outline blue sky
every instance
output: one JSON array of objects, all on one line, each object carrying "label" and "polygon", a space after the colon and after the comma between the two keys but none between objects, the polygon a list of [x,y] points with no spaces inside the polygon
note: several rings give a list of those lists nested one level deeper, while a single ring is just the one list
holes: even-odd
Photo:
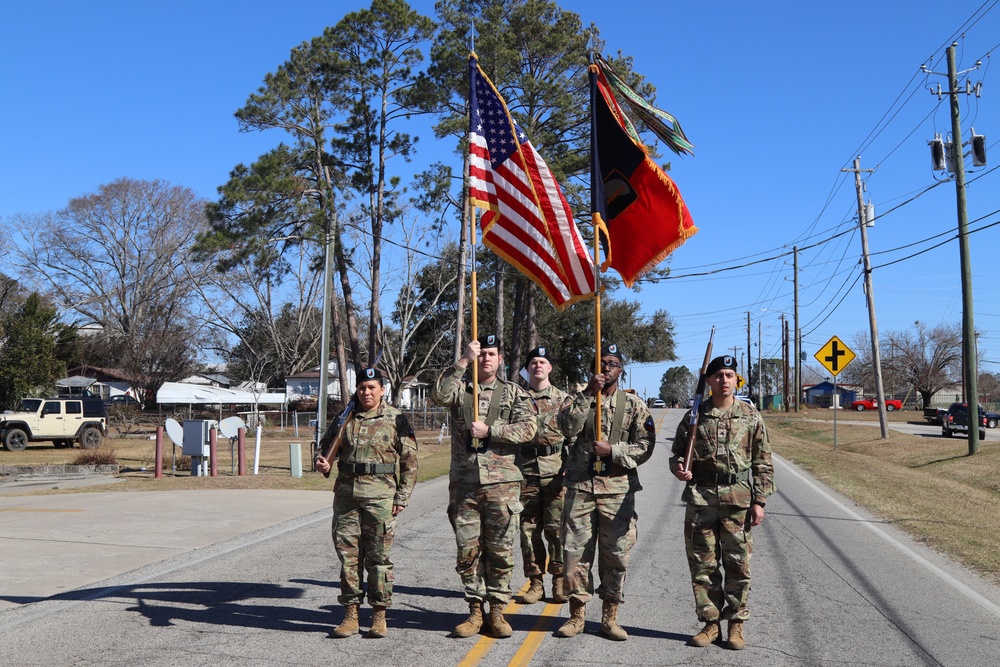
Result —
[{"label": "blue sky", "polygon": [[[921,73],[921,64],[945,73],[944,47],[956,40],[960,71],[982,59],[982,67],[967,76],[983,83],[982,96],[960,99],[966,141],[970,126],[987,137],[990,164],[967,175],[970,230],[1000,220],[996,165],[1000,165],[1000,89],[988,53],[1000,44],[1000,8],[995,0],[958,0],[947,7],[926,0],[823,3],[769,2],[666,3],[658,0],[624,3],[628,10],[608,14],[607,3],[567,0],[562,6],[599,25],[609,52],[623,50],[658,89],[658,104],[677,116],[696,147],[694,157],[674,158],[672,173],[701,231],[668,260],[673,277],[629,297],[642,300],[645,313],[665,308],[675,320],[679,360],[631,368],[630,381],[643,394],[652,396],[666,367],[700,365],[710,328],[716,326],[716,350],[747,354],[747,311],[751,320],[753,356],[758,357],[758,325],[764,356],[780,357],[779,312],[793,313],[791,246],[816,246],[799,254],[800,318],[808,360],[834,334],[849,343],[869,326],[862,284],[853,174],[841,172],[860,154],[868,196],[880,217],[869,231],[877,318],[881,332],[912,328],[914,322],[961,322],[961,295],[955,188],[950,182],[925,192],[942,175],[931,171],[927,141],[950,130],[949,106],[926,89],[947,79]],[[286,60],[291,49],[367,3],[354,0],[324,3],[289,0],[282,2],[71,3],[40,1],[0,9],[0,88],[5,103],[0,107],[0,217],[53,210],[117,177],[162,178],[211,199],[236,163],[251,161],[279,141],[278,135],[240,134],[233,114],[269,73]],[[1000,273],[996,259],[1000,230],[990,227],[971,235],[976,324],[987,371],[1000,372]],[[425,132],[415,163],[430,162],[453,154]],[[433,16],[432,3],[421,1],[412,6]],[[942,246],[908,259],[902,258],[945,240]],[[770,256],[775,259],[720,273]],[[816,245],[853,226],[854,231]]]}]

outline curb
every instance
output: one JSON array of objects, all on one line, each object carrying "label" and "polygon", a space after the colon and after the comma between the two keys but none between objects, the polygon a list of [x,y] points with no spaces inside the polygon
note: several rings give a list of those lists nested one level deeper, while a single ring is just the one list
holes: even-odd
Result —
[{"label": "curb", "polygon": [[119,473],[121,467],[117,464],[104,465],[44,465],[40,466],[18,465],[0,465],[0,478],[9,477],[27,478],[44,477],[78,478],[107,475],[113,475]]}]

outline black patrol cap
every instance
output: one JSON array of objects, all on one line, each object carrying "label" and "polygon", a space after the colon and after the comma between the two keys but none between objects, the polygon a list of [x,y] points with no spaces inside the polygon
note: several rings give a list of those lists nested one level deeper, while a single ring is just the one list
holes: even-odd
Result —
[{"label": "black patrol cap", "polygon": [[619,361],[623,361],[623,356],[618,345],[614,343],[610,343],[603,346],[601,352],[601,357],[608,356],[613,356],[618,357]]},{"label": "black patrol cap", "polygon": [[500,351],[502,351],[502,347],[500,337],[494,334],[485,334],[487,335],[480,336],[478,340],[481,349],[496,348]]},{"label": "black patrol cap", "polygon": [[528,352],[526,358],[526,363],[530,363],[533,358],[542,358],[547,360],[552,364],[553,358],[549,347],[543,346],[539,346]]},{"label": "black patrol cap", "polygon": [[709,364],[706,372],[706,376],[710,376],[723,369],[730,369],[736,372],[737,370],[737,365],[735,357],[730,355],[715,357]]},{"label": "black patrol cap", "polygon": [[361,371],[356,378],[356,384],[359,385],[364,382],[372,380],[377,380],[381,383],[384,383],[384,375],[378,368],[370,367]]}]

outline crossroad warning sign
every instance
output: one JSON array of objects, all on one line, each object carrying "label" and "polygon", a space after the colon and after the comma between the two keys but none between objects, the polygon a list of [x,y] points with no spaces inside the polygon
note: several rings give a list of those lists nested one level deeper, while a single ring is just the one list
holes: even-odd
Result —
[{"label": "crossroad warning sign", "polygon": [[837,376],[856,356],[854,352],[836,336],[833,336],[814,356],[833,376]]}]

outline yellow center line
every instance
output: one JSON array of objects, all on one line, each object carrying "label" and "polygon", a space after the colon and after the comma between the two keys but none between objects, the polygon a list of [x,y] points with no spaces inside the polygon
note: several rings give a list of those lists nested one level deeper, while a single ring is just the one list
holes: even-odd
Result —
[{"label": "yellow center line", "polygon": [[[487,654],[497,639],[483,634],[462,660],[458,663],[458,667],[475,667]],[[509,604],[504,608],[504,615],[515,615],[524,606],[512,599]],[[489,617],[488,615],[489,607],[487,602],[484,616],[483,627],[485,629],[489,627]],[[517,594],[519,596],[527,592],[530,585],[530,580],[527,580]]]},{"label": "yellow center line", "polygon": [[[563,606],[559,603],[547,603],[535,624],[529,632],[527,637],[510,662],[509,667],[522,667],[528,665],[540,646],[555,617]],[[483,634],[458,665],[458,667],[476,667],[498,640]],[[504,609],[504,615],[516,615],[525,607],[513,599]],[[531,580],[527,580],[517,595],[522,597],[530,586]],[[484,621],[484,627],[488,626],[488,616]]]},{"label": "yellow center line", "polygon": [[[524,667],[528,665],[540,646],[554,619],[561,609],[562,604],[547,603],[536,623],[529,632],[527,637],[510,662],[507,667]],[[497,639],[483,635],[458,664],[458,667],[476,667],[479,663],[488,653]],[[512,599],[504,611],[505,615],[516,615],[524,606]],[[658,432],[667,415],[663,413],[655,423],[655,431]],[[529,579],[518,593],[519,596],[524,594],[530,586]],[[484,628],[488,623],[488,616],[484,621]]]},{"label": "yellow center line", "polygon": [[525,641],[508,664],[508,667],[524,667],[529,665],[549,630],[555,617],[562,607],[562,603],[547,603],[536,623],[529,633]]},{"label": "yellow center line", "polygon": [[63,513],[82,512],[82,509],[44,509],[21,507],[13,507],[9,508],[0,508],[0,512],[18,512],[41,513]]}]

